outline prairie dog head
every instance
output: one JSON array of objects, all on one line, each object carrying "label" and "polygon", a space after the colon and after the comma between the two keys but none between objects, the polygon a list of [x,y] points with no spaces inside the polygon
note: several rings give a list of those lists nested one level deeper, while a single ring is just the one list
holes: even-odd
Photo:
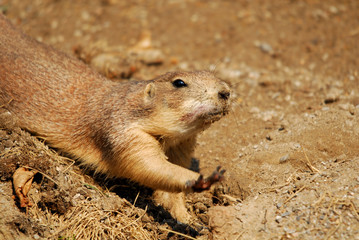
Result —
[{"label": "prairie dog head", "polygon": [[155,103],[155,109],[151,119],[151,128],[155,129],[158,128],[162,130],[158,132],[166,132],[169,137],[194,132],[205,129],[213,122],[218,120],[223,116],[227,114],[230,106],[230,89],[227,83],[215,77],[212,73],[204,71],[199,71],[195,72],[174,72],[165,74],[149,82],[145,88],[144,93],[145,100],[148,104]]}]

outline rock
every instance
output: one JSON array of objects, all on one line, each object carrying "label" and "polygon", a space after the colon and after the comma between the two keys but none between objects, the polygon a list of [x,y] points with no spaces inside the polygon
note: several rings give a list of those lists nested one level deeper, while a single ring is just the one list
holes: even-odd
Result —
[{"label": "rock", "polygon": [[289,158],[289,154],[287,154],[283,156],[279,159],[279,163],[283,163],[287,161]]},{"label": "rock", "polygon": [[339,12],[338,8],[337,7],[332,5],[333,6],[329,6],[329,9],[330,13],[334,14],[338,14]]},{"label": "rock", "polygon": [[263,121],[269,121],[271,120],[278,115],[276,111],[270,110],[266,111],[265,111],[261,113],[261,116],[260,116]]},{"label": "rock", "polygon": [[260,46],[260,48],[263,52],[268,53],[272,53],[273,51],[273,49],[271,45],[267,43],[262,43]]},{"label": "rock", "polygon": [[262,42],[256,41],[255,40],[254,45],[257,47],[263,52],[265,53],[272,54],[274,53],[274,51],[272,47],[269,43],[265,42]]},{"label": "rock", "polygon": [[332,88],[331,88],[327,94],[325,100],[324,98],[324,103],[327,104],[329,104],[339,101],[341,94],[342,96],[343,90],[342,90],[334,87]]},{"label": "rock", "polygon": [[296,143],[292,146],[296,149],[302,148],[300,147],[302,146],[298,143]]},{"label": "rock", "polygon": [[250,113],[257,114],[261,112],[261,110],[257,107],[252,107],[249,111]]},{"label": "rock", "polygon": [[290,215],[290,213],[291,212],[287,211],[283,213],[282,212],[281,217],[285,217]]},{"label": "rock", "polygon": [[213,239],[238,239],[240,235],[241,231],[241,222],[239,219],[239,211],[233,206],[216,206],[209,209],[208,213],[209,219],[209,227],[211,228],[213,235]]}]

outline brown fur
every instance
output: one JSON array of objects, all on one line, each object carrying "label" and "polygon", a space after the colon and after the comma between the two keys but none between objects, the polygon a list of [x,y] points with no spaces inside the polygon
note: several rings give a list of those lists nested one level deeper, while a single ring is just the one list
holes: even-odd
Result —
[{"label": "brown fur", "polygon": [[[166,192],[191,192],[191,183],[200,177],[198,173],[188,170],[196,140],[196,135],[227,112],[229,103],[228,99],[229,89],[227,85],[208,72],[180,72],[168,73],[150,81],[111,82],[100,75],[78,60],[61,53],[50,47],[36,41],[18,31],[0,14],[0,105],[5,105],[5,109],[16,119],[19,126],[43,138],[54,147],[64,150],[100,171],[112,176],[128,178],[159,191],[155,195],[156,200],[164,205],[176,217],[181,221],[188,222],[189,216],[185,210],[184,201],[177,198],[183,199],[183,194],[172,195]],[[187,83],[187,87],[175,88],[172,83],[176,79],[181,79]]]}]

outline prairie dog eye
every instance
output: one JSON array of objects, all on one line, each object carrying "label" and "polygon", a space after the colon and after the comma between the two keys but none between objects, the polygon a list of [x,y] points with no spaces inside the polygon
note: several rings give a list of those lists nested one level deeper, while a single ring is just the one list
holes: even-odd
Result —
[{"label": "prairie dog eye", "polygon": [[174,87],[179,88],[185,87],[188,85],[181,79],[177,79],[172,82],[172,83]]}]

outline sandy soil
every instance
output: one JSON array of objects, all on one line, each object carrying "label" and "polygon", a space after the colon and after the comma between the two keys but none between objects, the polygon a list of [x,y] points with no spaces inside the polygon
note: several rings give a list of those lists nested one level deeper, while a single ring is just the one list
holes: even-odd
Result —
[{"label": "sandy soil", "polygon": [[[143,1],[95,0],[91,1],[23,0],[0,1],[0,8],[12,22],[36,39],[78,57],[107,76],[117,81],[121,78],[149,79],[168,71],[202,69],[214,70],[219,77],[231,83],[234,97],[232,113],[214,125],[200,136],[195,156],[200,160],[201,171],[208,175],[218,164],[227,169],[226,180],[207,193],[188,195],[188,209],[199,218],[206,227],[201,230],[175,222],[162,208],[152,205],[151,190],[120,180],[110,180],[92,174],[20,129],[8,127],[0,129],[0,239],[177,239],[193,238],[206,239],[359,239],[359,59],[359,2],[355,0],[327,1],[312,0],[300,1],[203,1],[199,0]],[[13,198],[11,177],[17,167],[24,165],[39,170],[29,195],[34,206],[25,210],[20,208]],[[150,51],[140,46],[151,37]]]}]

